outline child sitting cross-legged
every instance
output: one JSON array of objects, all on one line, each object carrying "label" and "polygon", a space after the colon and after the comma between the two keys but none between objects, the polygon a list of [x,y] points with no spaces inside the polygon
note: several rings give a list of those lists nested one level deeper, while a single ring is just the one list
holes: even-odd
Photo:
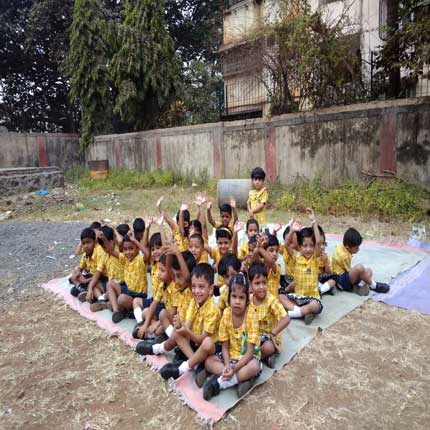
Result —
[{"label": "child sitting cross-legged", "polygon": [[249,268],[248,274],[252,291],[250,302],[250,309],[253,309],[259,322],[261,358],[265,360],[268,367],[274,368],[275,364],[276,354],[281,351],[282,341],[280,333],[288,325],[290,320],[287,313],[282,305],[277,298],[268,291],[268,272],[266,266],[260,262],[253,262]]},{"label": "child sitting cross-legged", "polygon": [[204,362],[207,357],[215,353],[215,343],[217,340],[219,322],[222,314],[213,299],[213,293],[214,273],[212,267],[206,263],[200,263],[194,268],[191,278],[191,289],[193,297],[187,310],[185,320],[181,321],[178,313],[174,318],[174,325],[175,329],[173,335],[165,345],[165,349],[168,350],[175,344],[178,346],[187,359],[181,363],[169,363],[161,368],[160,374],[164,379],[175,378],[194,369],[200,364]]},{"label": "child sitting cross-legged", "polygon": [[241,270],[242,264],[236,255],[232,253],[228,253],[220,259],[218,267],[218,273],[223,279],[225,283],[224,285],[220,287],[220,294],[218,302],[218,305],[222,313],[228,305],[228,299],[229,289],[228,287],[231,277],[236,274]]},{"label": "child sitting cross-legged", "polygon": [[383,293],[387,293],[390,288],[388,284],[384,283],[376,282],[372,279],[373,273],[370,268],[365,268],[361,263],[351,268],[352,255],[358,253],[362,242],[362,238],[359,232],[353,228],[349,228],[345,233],[343,239],[343,243],[336,246],[332,259],[332,269],[334,273],[338,275],[337,284],[341,290],[351,291],[359,295],[364,296],[369,295],[369,288],[376,292]]},{"label": "child sitting cross-legged", "polygon": [[[312,209],[306,208],[313,227],[300,229],[299,223],[294,222],[290,231],[287,236],[286,247],[290,257],[293,261],[294,293],[287,293],[279,295],[279,299],[287,310],[290,318],[300,318],[304,317],[305,324],[310,324],[314,318],[314,316],[322,311],[323,307],[318,289],[319,259],[321,248],[321,242],[319,230],[317,226],[314,213]],[[293,249],[292,240],[292,235],[296,232],[300,254]]]},{"label": "child sitting cross-legged", "polygon": [[260,358],[260,341],[258,321],[254,312],[249,305],[249,285],[245,274],[239,273],[231,277],[229,287],[229,306],[224,310],[219,329],[219,340],[221,344],[221,352],[208,357],[205,362],[205,368],[208,373],[212,374],[203,385],[203,398],[208,400],[217,395],[221,390],[238,385],[238,394],[240,398],[254,385],[255,379],[262,371],[262,364]]}]

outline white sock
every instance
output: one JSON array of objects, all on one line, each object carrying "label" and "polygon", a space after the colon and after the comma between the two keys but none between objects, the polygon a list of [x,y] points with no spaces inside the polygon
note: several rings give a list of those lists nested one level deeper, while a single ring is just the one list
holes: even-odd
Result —
[{"label": "white sock", "polygon": [[319,289],[321,293],[325,293],[331,290],[330,286],[328,282],[323,283],[325,284],[319,284]]},{"label": "white sock", "polygon": [[291,318],[300,318],[302,317],[300,309],[301,308],[296,305],[295,305],[293,310],[292,311],[288,311],[288,316]]},{"label": "white sock", "polygon": [[233,386],[238,384],[238,382],[236,374],[233,374],[232,378],[229,380],[223,380],[221,375],[217,380],[219,384],[221,389],[226,389]]},{"label": "white sock", "polygon": [[192,370],[189,366],[188,363],[188,361],[184,361],[179,367],[179,374],[181,375],[188,372]]},{"label": "white sock", "polygon": [[105,294],[103,294],[99,296],[98,301],[105,301],[107,300]]},{"label": "white sock", "polygon": [[369,288],[373,290],[376,289],[376,283],[373,279],[369,285]]},{"label": "white sock", "polygon": [[164,354],[166,351],[164,347],[165,342],[164,342],[160,344],[156,344],[152,346],[153,352],[156,355]]},{"label": "white sock", "polygon": [[172,336],[174,329],[175,328],[171,325],[170,325],[166,328],[165,332],[169,338]]},{"label": "white sock", "polygon": [[135,307],[133,311],[135,318],[138,324],[139,323],[143,321],[142,314],[142,309],[139,307]]}]

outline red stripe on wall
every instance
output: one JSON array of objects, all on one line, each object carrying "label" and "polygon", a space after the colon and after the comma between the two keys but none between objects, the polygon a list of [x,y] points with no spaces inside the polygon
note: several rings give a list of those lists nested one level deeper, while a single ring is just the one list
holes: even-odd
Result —
[{"label": "red stripe on wall", "polygon": [[39,166],[42,167],[48,167],[49,165],[46,147],[46,137],[44,136],[38,136],[36,139],[38,146],[39,162]]}]

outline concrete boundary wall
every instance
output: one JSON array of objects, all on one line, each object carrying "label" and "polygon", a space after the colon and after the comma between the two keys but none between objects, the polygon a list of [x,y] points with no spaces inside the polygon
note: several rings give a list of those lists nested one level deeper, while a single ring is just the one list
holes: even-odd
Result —
[{"label": "concrete boundary wall", "polygon": [[67,169],[85,163],[85,156],[80,152],[79,135],[75,134],[51,133],[7,133],[0,133],[0,168],[29,167],[42,167],[57,166],[63,169]]},{"label": "concrete boundary wall", "polygon": [[430,99],[411,99],[399,101],[378,102],[326,109],[307,113],[283,115],[271,118],[208,124],[115,135],[98,136],[86,155],[88,160],[108,159],[111,167],[135,169],[139,170],[172,169],[178,173],[199,175],[204,172],[218,178],[235,178],[248,177],[251,169],[258,165],[265,168],[268,178],[286,184],[293,182],[299,176],[311,178],[320,177],[324,182],[336,183],[346,179],[359,179],[367,175],[388,176],[394,175],[430,186]]}]

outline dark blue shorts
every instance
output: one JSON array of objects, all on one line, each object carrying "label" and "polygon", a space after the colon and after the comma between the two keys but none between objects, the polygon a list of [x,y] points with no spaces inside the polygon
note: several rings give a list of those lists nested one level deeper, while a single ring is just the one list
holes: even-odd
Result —
[{"label": "dark blue shorts", "polygon": [[156,308],[155,314],[158,319],[160,313],[164,308],[165,310],[165,306],[164,303],[159,303]]},{"label": "dark blue shorts", "polygon": [[120,284],[121,290],[121,294],[124,294],[129,296],[133,298],[141,298],[144,302],[145,305],[145,301],[147,298],[147,294],[143,293],[138,293],[128,289],[128,288],[125,282],[124,282]]},{"label": "dark blue shorts", "polygon": [[[353,284],[352,284],[349,276],[349,272],[345,272],[338,276],[338,277],[336,281],[339,288],[345,291],[347,291],[349,292],[353,290]],[[358,283],[360,282],[360,278],[357,282]]]}]

